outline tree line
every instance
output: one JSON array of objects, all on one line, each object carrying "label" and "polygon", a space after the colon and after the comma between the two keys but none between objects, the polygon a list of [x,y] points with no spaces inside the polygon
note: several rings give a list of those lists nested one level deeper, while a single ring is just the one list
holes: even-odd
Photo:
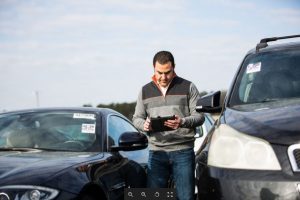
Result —
[{"label": "tree line", "polygon": [[[126,103],[127,102],[123,103],[117,103],[103,104],[99,104],[95,107],[104,108],[109,108],[115,110],[119,112],[125,116],[130,120],[132,120],[133,115],[135,110],[136,102]],[[201,92],[200,91],[200,96],[203,96],[207,94],[207,92],[205,91]],[[226,93],[225,91],[222,91],[222,95],[221,99],[224,99],[224,97]],[[91,107],[93,106],[89,104],[85,104],[84,107]]]}]

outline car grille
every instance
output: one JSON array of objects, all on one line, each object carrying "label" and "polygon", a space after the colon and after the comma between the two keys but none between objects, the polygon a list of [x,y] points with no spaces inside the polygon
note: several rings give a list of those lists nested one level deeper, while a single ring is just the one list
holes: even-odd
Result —
[{"label": "car grille", "polygon": [[293,171],[296,172],[300,172],[300,144],[294,144],[296,145],[291,145],[288,149],[288,154],[290,162],[292,166]]},{"label": "car grille", "polygon": [[294,151],[294,155],[298,168],[300,165],[300,149],[295,149]]}]

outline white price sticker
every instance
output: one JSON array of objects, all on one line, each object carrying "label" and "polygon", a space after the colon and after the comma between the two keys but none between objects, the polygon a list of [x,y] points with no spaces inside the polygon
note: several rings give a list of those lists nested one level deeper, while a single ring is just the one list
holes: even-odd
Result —
[{"label": "white price sticker", "polygon": [[95,114],[81,113],[74,113],[73,116],[73,118],[86,119],[90,119],[94,120],[95,118]]},{"label": "white price sticker", "polygon": [[94,124],[82,124],[81,131],[83,133],[88,133],[95,134],[96,129],[96,125]]},{"label": "white price sticker", "polygon": [[261,62],[257,62],[259,63],[252,64],[254,63],[248,64],[246,71],[247,74],[250,73],[258,72],[261,71]]}]

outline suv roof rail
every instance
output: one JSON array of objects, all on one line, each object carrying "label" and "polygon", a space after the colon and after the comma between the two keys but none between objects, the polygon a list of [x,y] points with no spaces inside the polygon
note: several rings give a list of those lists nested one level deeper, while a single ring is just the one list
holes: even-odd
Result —
[{"label": "suv roof rail", "polygon": [[256,52],[260,51],[259,50],[268,46],[267,42],[275,41],[283,39],[287,39],[292,38],[300,37],[300,35],[292,35],[290,36],[274,37],[268,38],[264,38],[259,41],[261,42],[256,45]]}]

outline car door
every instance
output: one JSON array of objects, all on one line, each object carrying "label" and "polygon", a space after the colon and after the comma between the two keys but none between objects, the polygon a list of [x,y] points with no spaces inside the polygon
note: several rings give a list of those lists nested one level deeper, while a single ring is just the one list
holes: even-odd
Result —
[{"label": "car door", "polygon": [[[138,132],[138,131],[129,121],[122,117],[117,115],[111,115],[108,117],[107,124],[107,149],[110,149],[110,146],[118,144],[118,140],[121,134],[125,132]],[[148,159],[148,148],[145,149],[133,151],[119,151],[119,152],[122,156],[134,161],[144,166],[147,163]]]},{"label": "car door", "polygon": [[[111,152],[121,159],[122,165],[120,165],[119,172],[124,179],[126,187],[130,187],[132,188],[137,187],[141,188],[146,186],[146,174],[144,166],[146,162],[145,160],[147,159],[148,153],[147,149],[140,150],[130,151],[125,151]],[[120,136],[126,132],[139,132],[128,120],[121,116],[117,115],[110,115],[107,119],[107,137],[106,139],[107,149],[110,150],[111,146],[118,145]]]}]

